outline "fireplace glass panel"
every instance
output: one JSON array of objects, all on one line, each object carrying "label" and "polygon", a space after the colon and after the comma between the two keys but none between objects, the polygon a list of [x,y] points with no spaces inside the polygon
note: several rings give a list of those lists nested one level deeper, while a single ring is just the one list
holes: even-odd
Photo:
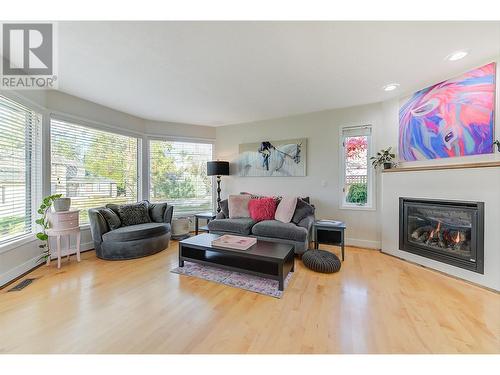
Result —
[{"label": "fireplace glass panel", "polygon": [[467,259],[467,260],[474,257],[471,241],[474,216],[473,210],[457,207],[436,207],[421,205],[409,205],[407,208],[407,228],[406,233],[408,242],[419,247],[423,247],[452,256]]}]

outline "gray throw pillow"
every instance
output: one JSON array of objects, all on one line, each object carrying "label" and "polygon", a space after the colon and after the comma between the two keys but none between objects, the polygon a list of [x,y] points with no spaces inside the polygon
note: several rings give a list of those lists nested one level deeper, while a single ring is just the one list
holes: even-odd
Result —
[{"label": "gray throw pillow", "polygon": [[[314,214],[315,210],[314,207],[304,200],[304,198],[299,198],[298,200],[297,198],[297,203],[295,211],[291,221],[296,224],[297,224],[304,218],[310,215]],[[309,199],[307,196],[307,201],[309,201]]]},{"label": "gray throw pillow", "polygon": [[153,222],[162,223],[164,222],[164,217],[166,209],[167,209],[168,203],[164,202],[165,203],[149,203],[149,215],[151,219]]},{"label": "gray throw pillow", "polygon": [[110,209],[118,215],[119,215],[118,208],[119,210],[120,205],[111,203],[110,204],[106,204],[106,208],[109,208]]},{"label": "gray throw pillow", "polygon": [[121,225],[121,221],[119,217],[112,209],[108,208],[104,208],[99,211],[103,216],[107,223],[111,231],[119,228]]},{"label": "gray throw pillow", "polygon": [[144,201],[139,203],[120,205],[118,209],[118,213],[121,220],[123,226],[138,225],[136,224],[150,223],[151,221],[148,211],[148,203]]}]

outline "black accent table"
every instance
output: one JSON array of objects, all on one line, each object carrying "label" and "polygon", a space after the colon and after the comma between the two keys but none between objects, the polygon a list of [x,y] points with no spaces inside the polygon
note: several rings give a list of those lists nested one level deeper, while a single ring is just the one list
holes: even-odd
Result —
[{"label": "black accent table", "polygon": [[339,221],[329,220],[316,220],[314,223],[314,249],[318,249],[320,243],[324,244],[340,246],[341,248],[341,256],[343,262],[344,260],[344,251],[345,231],[346,227],[345,223]]},{"label": "black accent table", "polygon": [[203,213],[198,213],[194,215],[195,219],[195,235],[198,235],[200,230],[207,231],[208,233],[208,227],[206,226],[200,228],[199,225],[199,219],[204,219],[208,222],[216,218],[216,213],[210,212],[201,212]]},{"label": "black accent table", "polygon": [[189,261],[253,275],[271,279],[278,280],[279,284],[279,290],[283,292],[284,286],[284,281],[289,272],[294,272],[294,248],[292,245],[258,240],[256,244],[246,250],[227,249],[212,247],[211,242],[221,235],[205,233],[180,241],[179,244],[179,267],[184,267],[184,261]]}]

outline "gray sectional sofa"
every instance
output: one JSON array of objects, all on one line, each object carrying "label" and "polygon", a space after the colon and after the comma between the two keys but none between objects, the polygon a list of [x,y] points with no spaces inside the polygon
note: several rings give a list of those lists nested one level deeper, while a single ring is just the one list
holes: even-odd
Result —
[{"label": "gray sectional sofa", "polygon": [[[130,205],[121,205],[109,204],[103,207],[89,209],[90,226],[97,257],[106,260],[121,260],[138,258],[154,254],[167,248],[171,235],[171,223],[173,211],[173,206],[163,203],[151,203],[145,201]],[[141,206],[138,211],[133,209],[137,206]]]},{"label": "gray sectional sofa", "polygon": [[311,240],[312,228],[315,219],[314,212],[314,206],[310,205],[308,198],[303,198],[298,201],[292,222],[288,223],[284,223],[276,220],[267,220],[256,222],[249,218],[229,218],[227,204],[227,200],[221,201],[221,207],[222,211],[217,214],[216,218],[208,223],[208,228],[210,233],[221,234],[230,234],[254,237],[258,239],[274,242],[286,243],[294,245],[295,253],[300,255],[307,251]]}]

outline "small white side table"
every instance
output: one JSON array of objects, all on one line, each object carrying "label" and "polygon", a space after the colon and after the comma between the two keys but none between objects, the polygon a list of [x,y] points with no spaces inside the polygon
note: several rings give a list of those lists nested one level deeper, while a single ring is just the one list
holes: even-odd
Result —
[{"label": "small white side table", "polygon": [[[75,249],[77,260],[80,263],[80,241],[79,210],[69,210],[71,211],[59,212],[50,212],[49,217],[50,229],[46,230],[49,237],[56,237],[57,255],[57,264],[58,270],[61,266],[61,237],[67,236],[68,240],[68,250],[67,257],[69,261],[72,250],[70,250],[71,236],[73,233],[76,237],[76,249]],[[47,260],[47,265],[50,265],[50,254]]]}]

